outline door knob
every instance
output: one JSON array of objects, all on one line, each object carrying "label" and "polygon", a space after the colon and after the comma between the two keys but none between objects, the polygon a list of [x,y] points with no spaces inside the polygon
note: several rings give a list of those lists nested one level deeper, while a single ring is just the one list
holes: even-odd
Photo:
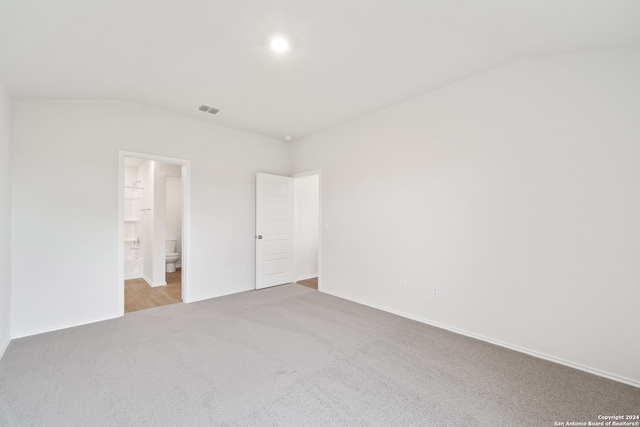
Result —
[{"label": "door knob", "polygon": [[262,235],[258,235],[257,237],[258,239],[262,239],[264,237]]}]

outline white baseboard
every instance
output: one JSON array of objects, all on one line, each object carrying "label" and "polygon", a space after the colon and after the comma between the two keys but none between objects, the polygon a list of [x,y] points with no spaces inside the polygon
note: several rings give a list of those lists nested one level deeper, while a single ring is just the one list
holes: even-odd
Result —
[{"label": "white baseboard", "polygon": [[3,357],[7,349],[11,342],[11,338],[7,337],[6,341],[4,343],[0,344],[0,359]]},{"label": "white baseboard", "polygon": [[154,282],[150,279],[144,275],[143,274],[142,278],[149,286],[154,287],[164,286],[167,285],[166,281],[158,282]]},{"label": "white baseboard", "polygon": [[122,317],[122,315],[116,314],[114,315],[110,315],[98,318],[90,319],[85,321],[79,322],[75,322],[63,324],[48,328],[37,329],[29,331],[23,332],[17,334],[12,336],[13,339],[22,338],[26,337],[55,331],[89,324],[113,319],[115,318]]},{"label": "white baseboard", "polygon": [[318,276],[317,272],[316,274],[312,274],[303,276],[296,277],[295,281],[306,280],[315,278],[319,277]]},{"label": "white baseboard", "polygon": [[432,326],[492,344],[542,359],[566,366],[598,376],[629,385],[640,388],[640,381],[620,376],[594,368],[586,366],[542,353],[470,332],[427,319],[398,311],[362,300],[326,290],[321,290],[321,292],[340,298],[377,309]]},{"label": "white baseboard", "polygon": [[254,291],[256,289],[252,287],[250,288],[242,289],[219,293],[208,294],[199,296],[194,298],[190,297],[188,300],[183,297],[183,302],[187,304],[206,300],[231,295],[238,294],[244,292]]}]

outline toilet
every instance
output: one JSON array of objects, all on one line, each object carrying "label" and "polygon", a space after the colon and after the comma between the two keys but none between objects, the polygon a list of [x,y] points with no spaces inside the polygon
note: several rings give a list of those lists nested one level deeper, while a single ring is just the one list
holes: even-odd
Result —
[{"label": "toilet", "polygon": [[180,254],[176,250],[176,240],[166,240],[166,272],[171,273],[176,271],[176,264],[180,257]]}]

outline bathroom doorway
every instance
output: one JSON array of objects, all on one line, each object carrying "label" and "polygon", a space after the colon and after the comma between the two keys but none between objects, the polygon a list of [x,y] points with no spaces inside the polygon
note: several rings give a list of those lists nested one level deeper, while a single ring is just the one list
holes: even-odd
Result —
[{"label": "bathroom doorway", "polygon": [[188,301],[188,285],[189,189],[190,161],[139,153],[119,151],[119,200],[120,204],[119,215],[119,285],[118,304],[121,315],[125,313],[184,301]]}]

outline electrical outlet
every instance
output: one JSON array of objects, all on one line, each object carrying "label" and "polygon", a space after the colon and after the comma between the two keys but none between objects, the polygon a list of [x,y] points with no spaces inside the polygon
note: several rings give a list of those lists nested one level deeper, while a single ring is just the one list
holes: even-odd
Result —
[{"label": "electrical outlet", "polygon": [[439,289],[437,287],[433,287],[432,290],[432,295],[435,299],[436,298],[439,296]]},{"label": "electrical outlet", "polygon": [[406,289],[406,282],[404,281],[400,281],[400,290],[405,291]]}]

